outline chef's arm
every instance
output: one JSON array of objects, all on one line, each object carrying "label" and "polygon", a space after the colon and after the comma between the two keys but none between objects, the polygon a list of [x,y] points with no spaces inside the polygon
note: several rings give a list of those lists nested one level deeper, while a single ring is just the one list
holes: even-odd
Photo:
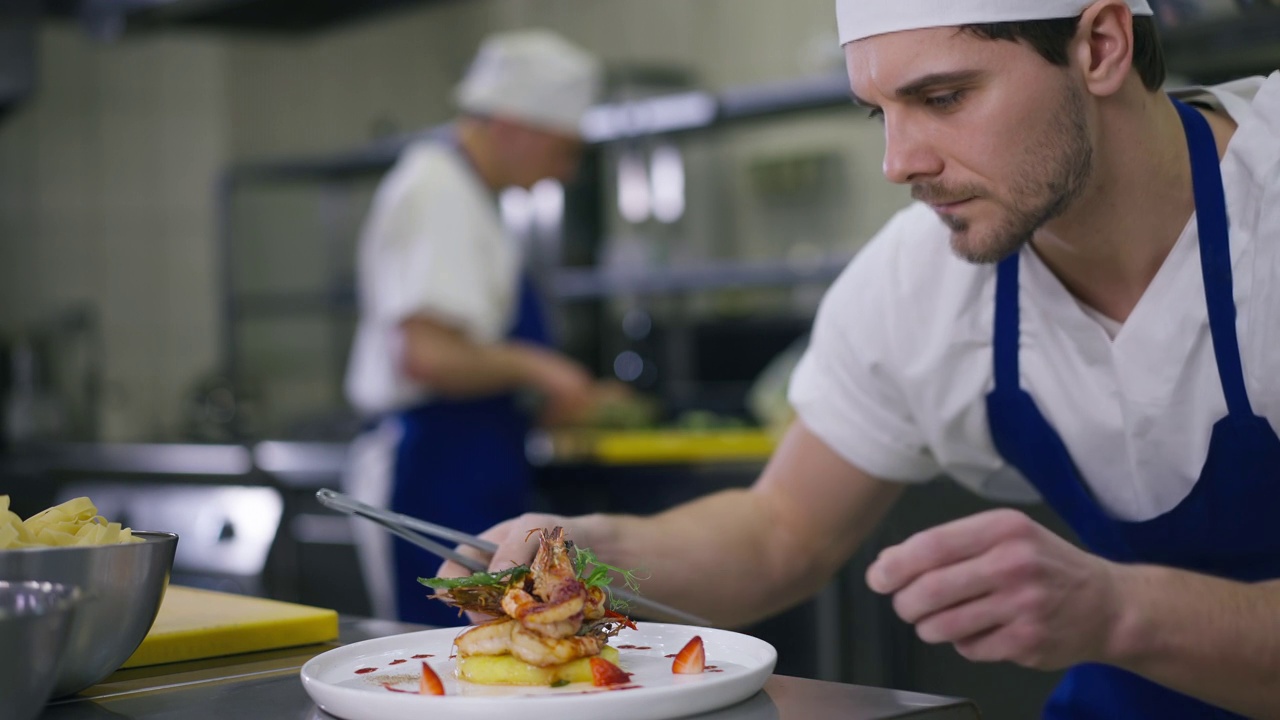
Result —
[{"label": "chef's arm", "polygon": [[402,369],[409,377],[446,397],[461,398],[487,395],[525,387],[535,388],[554,398],[578,395],[589,396],[594,385],[592,377],[577,363],[542,347],[514,341],[485,344],[475,343],[460,329],[424,315],[415,315],[400,323],[403,342]]},{"label": "chef's arm", "polygon": [[1142,675],[1158,683],[1253,718],[1280,718],[1280,580],[1246,584],[1162,567],[1146,566],[1121,566],[1116,569],[1120,602],[1109,651],[1111,663]]},{"label": "chef's arm", "polygon": [[884,516],[902,492],[902,485],[874,479],[837,455],[798,419],[783,439],[761,476],[750,489],[735,489],[712,494],[650,517],[595,515],[573,520],[583,542],[612,564],[626,568],[642,568],[647,579],[639,585],[644,595],[705,617],[722,626],[738,626],[759,620],[809,598],[839,570]]}]

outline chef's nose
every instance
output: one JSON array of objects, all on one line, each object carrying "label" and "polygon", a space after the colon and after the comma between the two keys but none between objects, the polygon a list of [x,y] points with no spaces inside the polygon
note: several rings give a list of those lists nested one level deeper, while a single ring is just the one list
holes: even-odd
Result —
[{"label": "chef's nose", "polygon": [[883,161],[883,172],[886,178],[895,183],[907,184],[924,177],[932,177],[941,173],[943,163],[923,129],[910,118],[886,111],[884,118],[885,126],[885,151]]}]

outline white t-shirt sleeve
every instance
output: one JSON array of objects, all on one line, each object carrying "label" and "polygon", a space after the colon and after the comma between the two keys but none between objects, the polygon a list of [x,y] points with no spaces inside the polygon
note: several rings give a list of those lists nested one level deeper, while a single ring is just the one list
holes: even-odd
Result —
[{"label": "white t-shirt sleeve", "polygon": [[414,315],[422,314],[459,328],[475,341],[488,342],[502,338],[509,320],[512,288],[511,268],[499,244],[505,241],[485,197],[476,197],[470,179],[449,166],[449,158],[437,154],[406,168],[378,199],[368,232],[376,234],[368,259],[374,275],[366,296],[368,312],[377,320],[392,326]]},{"label": "white t-shirt sleeve", "polygon": [[858,254],[825,295],[816,318],[810,346],[793,374],[789,394],[791,403],[808,428],[847,461],[876,478],[920,483],[939,475],[940,469],[927,447],[924,433],[913,417],[893,362],[894,325],[895,317],[891,292],[894,236],[905,227],[900,213]]}]

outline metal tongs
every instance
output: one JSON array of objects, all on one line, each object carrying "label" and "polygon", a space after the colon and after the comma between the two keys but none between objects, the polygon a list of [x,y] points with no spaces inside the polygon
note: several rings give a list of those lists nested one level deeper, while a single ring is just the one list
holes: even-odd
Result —
[{"label": "metal tongs", "polygon": [[[472,572],[488,572],[488,563],[458,552],[453,548],[423,536],[429,535],[461,545],[469,546],[491,555],[497,550],[497,544],[475,536],[399,513],[395,513],[366,504],[344,494],[328,489],[320,489],[316,494],[318,501],[330,509],[368,519],[391,533],[439,557],[453,561]],[[613,599],[625,602],[631,609],[638,610],[640,615],[655,620],[667,620],[700,626],[711,626],[709,620],[632,593],[624,589],[607,587],[607,591]]]}]

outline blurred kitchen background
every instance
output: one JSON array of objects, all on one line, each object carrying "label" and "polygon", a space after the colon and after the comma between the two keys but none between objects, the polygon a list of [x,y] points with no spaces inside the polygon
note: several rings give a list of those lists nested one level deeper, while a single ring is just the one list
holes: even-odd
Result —
[{"label": "blurred kitchen background", "polygon": [[[2,0],[0,18],[0,485],[23,517],[64,499],[87,493],[112,520],[181,534],[174,581],[368,613],[346,521],[314,503],[316,488],[337,487],[348,443],[359,427],[340,390],[354,323],[353,258],[356,236],[376,184],[406,143],[451,118],[450,92],[484,34],[528,25],[551,28],[600,55],[609,67],[608,95],[584,125],[591,144],[579,179],[567,188],[551,182],[503,196],[504,219],[525,244],[565,349],[602,375],[616,377],[655,401],[648,427],[535,436],[528,443],[546,510],[651,512],[708,491],[751,482],[787,419],[784,385],[825,287],[882,223],[910,198],[881,178],[882,127],[851,106],[829,0]],[[989,506],[942,482],[914,489],[867,548],[814,601],[751,629],[780,647],[782,673],[976,698],[989,718],[1027,717],[1056,678],[1004,666],[969,665],[948,649],[924,646],[861,581],[861,569],[878,548],[923,527]],[[1280,66],[1280,9],[1267,0],[1163,0],[1157,10],[1175,83],[1211,82]]]}]

